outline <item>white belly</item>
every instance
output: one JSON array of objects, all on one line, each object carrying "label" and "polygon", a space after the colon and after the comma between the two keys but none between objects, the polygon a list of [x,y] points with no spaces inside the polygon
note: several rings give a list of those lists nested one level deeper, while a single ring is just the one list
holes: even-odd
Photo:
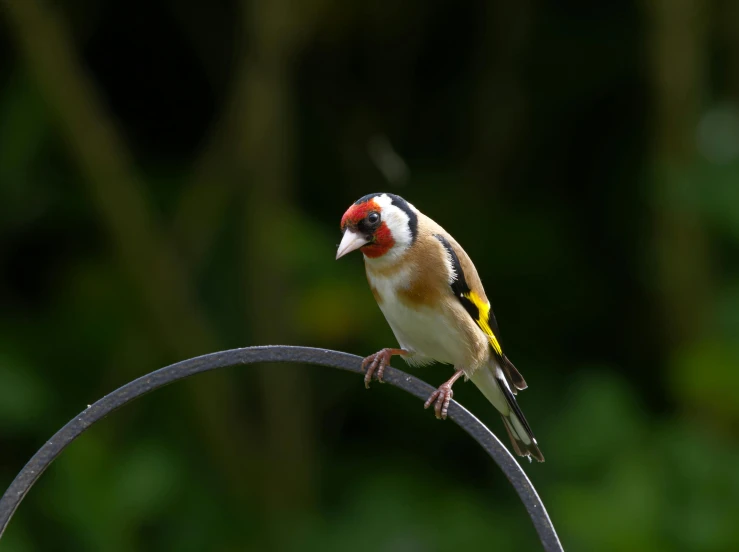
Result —
[{"label": "white belly", "polygon": [[434,361],[463,367],[469,356],[464,337],[442,312],[425,307],[408,308],[396,296],[394,282],[387,279],[375,279],[370,276],[370,282],[375,288],[381,299],[379,306],[390,326],[400,346],[415,354],[407,359],[410,364],[419,365],[428,364]]}]

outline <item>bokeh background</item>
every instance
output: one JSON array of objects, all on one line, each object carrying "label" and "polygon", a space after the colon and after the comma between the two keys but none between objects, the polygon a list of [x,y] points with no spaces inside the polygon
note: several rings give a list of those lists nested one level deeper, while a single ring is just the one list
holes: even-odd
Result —
[{"label": "bokeh background", "polygon": [[[365,355],[396,343],[367,287],[360,254],[334,262],[340,216],[354,199],[376,190],[398,193],[446,227],[474,258],[496,312],[506,349],[531,386],[519,397],[548,462],[526,465],[569,551],[727,551],[739,548],[739,4],[726,0],[646,0],[642,2],[444,1],[233,0],[208,3],[131,0],[2,0],[0,11],[0,484],[3,490],[42,442],[88,404],[135,377],[178,360],[225,348],[274,343],[314,345]],[[359,377],[325,368],[275,365],[204,374],[147,396],[111,416],[72,445],[32,490],[2,540],[3,551],[294,550],[364,551],[538,550],[537,537],[511,486],[481,450],[453,424],[437,422],[415,399],[384,385],[365,390]],[[471,384],[457,384],[454,395],[507,442],[500,419]],[[437,386],[452,373],[447,365],[412,371]]]}]

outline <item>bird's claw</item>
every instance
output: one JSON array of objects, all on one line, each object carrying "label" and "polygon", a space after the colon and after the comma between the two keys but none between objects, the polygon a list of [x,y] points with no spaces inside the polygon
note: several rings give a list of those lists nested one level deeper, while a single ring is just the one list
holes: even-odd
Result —
[{"label": "bird's claw", "polygon": [[435,415],[437,419],[446,419],[447,417],[449,405],[453,397],[453,391],[451,386],[448,382],[443,384],[435,391],[431,395],[424,404],[425,409],[429,408],[433,403],[434,405]]},{"label": "bird's claw", "polygon": [[386,367],[389,363],[393,353],[388,349],[384,349],[369,356],[362,361],[362,371],[366,370],[364,381],[366,389],[369,389],[373,375],[376,375],[376,379],[381,383],[384,383],[382,378]]}]

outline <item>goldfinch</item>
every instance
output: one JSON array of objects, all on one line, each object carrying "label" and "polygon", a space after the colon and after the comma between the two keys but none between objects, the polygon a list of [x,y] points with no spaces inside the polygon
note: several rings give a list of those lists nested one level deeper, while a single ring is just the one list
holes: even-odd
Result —
[{"label": "goldfinch", "polygon": [[452,386],[461,376],[471,380],[500,413],[516,454],[543,462],[544,458],[531,429],[513,395],[527,387],[525,380],[503,352],[496,321],[474,265],[460,245],[440,226],[399,196],[387,192],[365,195],[350,206],[341,219],[342,239],[338,247],[336,260],[357,249],[363,253],[367,278],[372,292],[401,348],[386,348],[364,359],[366,388],[374,375],[381,382],[384,370],[393,355],[401,355],[409,365],[418,366],[438,362],[452,364],[456,373],[430,396],[423,407],[434,405],[436,417],[445,420],[453,394]]}]

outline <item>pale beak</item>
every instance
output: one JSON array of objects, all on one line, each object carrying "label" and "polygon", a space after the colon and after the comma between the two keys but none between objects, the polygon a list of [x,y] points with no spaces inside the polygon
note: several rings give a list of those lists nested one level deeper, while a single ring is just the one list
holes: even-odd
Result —
[{"label": "pale beak", "polygon": [[343,256],[365,245],[370,242],[365,237],[349,229],[347,229],[344,234],[340,244],[339,244],[336,257],[337,260]]}]

